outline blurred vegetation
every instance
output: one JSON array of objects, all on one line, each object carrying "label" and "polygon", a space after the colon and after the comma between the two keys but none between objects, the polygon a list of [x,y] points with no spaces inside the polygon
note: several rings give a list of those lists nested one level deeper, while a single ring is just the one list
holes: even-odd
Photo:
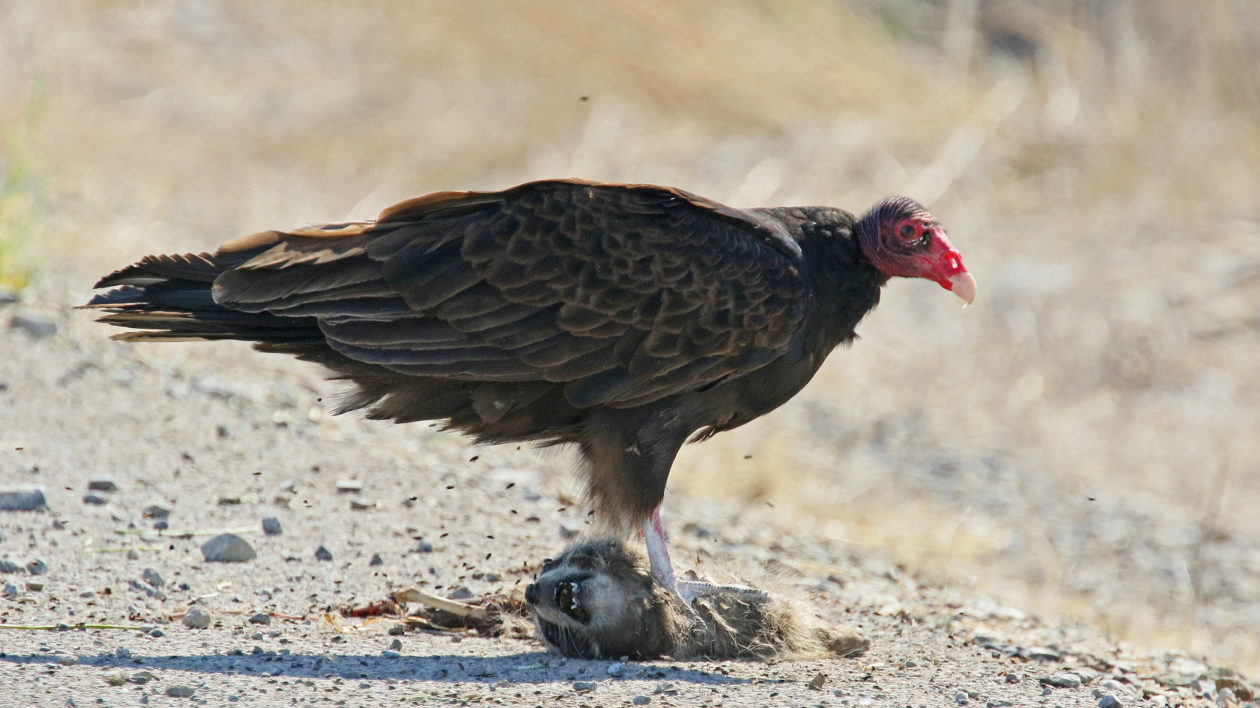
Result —
[{"label": "blurred vegetation", "polygon": [[[910,193],[941,218],[980,284],[980,298],[965,313],[931,284],[893,282],[852,350],[837,352],[805,394],[764,419],[686,451],[670,482],[675,490],[775,505],[776,533],[807,534],[862,553],[885,553],[925,582],[975,587],[1036,613],[1099,624],[1134,642],[1183,647],[1260,671],[1260,379],[1254,372],[1260,327],[1260,5],[1246,0],[905,0],[580,3],[568,2],[235,2],[105,3],[88,0],[24,0],[0,7],[0,130],[19,137],[4,158],[17,235],[42,215],[47,238],[23,246],[85,290],[91,279],[146,252],[205,249],[243,232],[372,214],[394,201],[442,188],[500,188],[528,179],[562,176],[672,184],[739,206],[826,202],[858,211],[888,193]],[[34,132],[21,88],[46,76],[46,109]]]},{"label": "blurred vegetation", "polygon": [[35,92],[30,101],[23,121],[0,132],[0,143],[4,149],[0,153],[0,190],[0,291],[20,291],[29,284],[36,271],[32,258],[25,247],[33,231],[40,222],[43,210],[41,177],[30,136],[37,126],[42,108],[39,92]]}]

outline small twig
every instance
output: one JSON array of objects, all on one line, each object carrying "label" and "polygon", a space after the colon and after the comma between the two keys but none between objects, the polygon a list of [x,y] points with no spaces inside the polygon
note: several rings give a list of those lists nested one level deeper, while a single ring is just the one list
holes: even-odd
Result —
[{"label": "small twig", "polygon": [[68,630],[111,629],[140,631],[144,631],[156,625],[143,626],[123,625],[77,623],[79,624],[47,625],[22,625],[0,624],[0,629],[21,630],[45,630],[49,631]]},{"label": "small twig", "polygon": [[125,546],[127,547],[105,548],[91,548],[86,550],[87,553],[116,553],[132,551],[162,551],[167,549],[160,546]]},{"label": "small twig", "polygon": [[480,621],[485,621],[489,619],[489,615],[486,609],[435,596],[417,588],[413,587],[393,593],[393,599],[398,602],[418,602],[433,608],[447,612],[463,618],[469,618]]}]

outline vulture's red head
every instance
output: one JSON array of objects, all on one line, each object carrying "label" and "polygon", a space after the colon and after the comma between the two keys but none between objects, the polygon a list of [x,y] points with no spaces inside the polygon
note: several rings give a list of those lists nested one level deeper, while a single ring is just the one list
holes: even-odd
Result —
[{"label": "vulture's red head", "polygon": [[963,265],[960,254],[951,244],[944,229],[930,212],[911,198],[897,196],[887,198],[878,203],[859,220],[856,229],[861,247],[873,265],[888,276],[927,278],[952,291],[968,304],[974,300],[976,293],[976,281]]}]

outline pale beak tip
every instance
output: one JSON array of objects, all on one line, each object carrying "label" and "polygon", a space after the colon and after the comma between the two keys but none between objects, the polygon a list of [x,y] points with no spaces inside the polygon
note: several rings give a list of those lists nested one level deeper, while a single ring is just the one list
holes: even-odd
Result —
[{"label": "pale beak tip", "polygon": [[958,297],[964,301],[964,308],[972,303],[976,297],[977,289],[976,279],[967,271],[962,271],[949,278],[950,290],[955,293]]}]

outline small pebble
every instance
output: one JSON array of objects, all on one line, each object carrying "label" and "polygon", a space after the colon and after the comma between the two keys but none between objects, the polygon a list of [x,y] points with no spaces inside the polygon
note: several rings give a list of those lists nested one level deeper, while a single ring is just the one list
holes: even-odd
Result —
[{"label": "small pebble", "polygon": [[42,488],[0,490],[0,511],[34,511],[47,509],[47,503]]},{"label": "small pebble", "polygon": [[21,573],[24,569],[22,566],[10,559],[6,558],[0,560],[0,573]]},{"label": "small pebble", "polygon": [[280,535],[282,532],[282,525],[278,518],[274,517],[266,517],[262,519],[262,527],[265,535],[271,536]]},{"label": "small pebble", "polygon": [[198,629],[203,629],[210,626],[212,619],[209,613],[199,608],[192,608],[187,613],[182,620],[182,623],[189,628]]},{"label": "small pebble", "polygon": [[83,503],[91,505],[102,505],[107,503],[107,497],[101,494],[93,493],[89,493],[83,496]]},{"label": "small pebble", "polygon": [[151,568],[147,568],[142,573],[142,579],[154,588],[159,588],[164,587],[165,581],[157,571]]},{"label": "small pebble", "polygon": [[149,636],[157,638],[163,637],[165,633],[161,628],[154,628],[148,632]]},{"label": "small pebble", "polygon": [[14,584],[10,582],[6,582],[0,592],[4,597],[11,598],[16,598],[19,593],[18,587]]},{"label": "small pebble", "polygon": [[[406,625],[402,624],[395,624],[388,629],[388,634],[392,636],[401,636],[406,634]],[[399,642],[399,648],[401,648],[401,642]]]},{"label": "small pebble", "polygon": [[317,560],[324,561],[331,561],[333,557],[330,551],[322,545],[315,550],[314,556]]},{"label": "small pebble", "polygon": [[449,596],[450,599],[460,600],[465,599],[470,599],[474,597],[474,595],[470,589],[466,586],[459,586],[452,591]]},{"label": "small pebble", "polygon": [[266,613],[256,613],[250,617],[248,621],[253,624],[269,625],[271,621],[271,617]]},{"label": "small pebble", "polygon": [[359,493],[362,489],[362,482],[354,479],[342,479],[336,481],[336,491],[339,493]]},{"label": "small pebble", "polygon": [[597,688],[597,684],[592,681],[577,681],[572,684],[573,691],[578,692],[588,692],[593,691]]},{"label": "small pebble", "polygon": [[158,505],[150,505],[143,510],[143,515],[145,518],[158,519],[164,519],[168,518],[170,514],[170,510]]},{"label": "small pebble", "polygon": [[421,553],[430,553],[434,551],[434,548],[432,544],[426,541],[422,540],[418,542],[415,551]]},{"label": "small pebble", "polygon": [[625,667],[623,663],[619,662],[614,662],[607,667],[607,674],[611,677],[618,678],[624,675]]},{"label": "small pebble", "polygon": [[159,519],[154,522],[153,527],[156,530],[161,531],[169,529],[169,524],[167,520],[163,519]]},{"label": "small pebble", "polygon": [[69,655],[59,655],[56,659],[57,663],[63,666],[71,666],[79,663],[79,659],[77,656]]},{"label": "small pebble", "polygon": [[954,695],[954,701],[959,705],[965,705],[968,701],[968,695],[964,692],[960,691]]},{"label": "small pebble", "polygon": [[40,559],[35,559],[27,564],[26,567],[27,572],[32,575],[42,575],[46,573],[48,569],[48,567],[45,562]]},{"label": "small pebble", "polygon": [[27,590],[30,592],[38,592],[43,590],[45,584],[38,582],[27,582],[25,585]]},{"label": "small pebble", "polygon": [[488,572],[485,576],[485,580],[488,582],[499,582],[503,579],[498,573]]},{"label": "small pebble", "polygon": [[1082,686],[1082,680],[1080,676],[1076,674],[1068,672],[1062,672],[1049,677],[1044,677],[1040,679],[1041,682],[1054,687],[1072,689]]},{"label": "small pebble", "polygon": [[356,498],[350,501],[350,508],[353,510],[363,510],[374,509],[377,505],[375,501],[371,501],[363,498]]},{"label": "small pebble", "polygon": [[17,314],[11,317],[9,324],[10,330],[21,330],[34,339],[41,339],[53,336],[57,331],[57,325],[51,320],[39,316]]},{"label": "small pebble", "polygon": [[188,698],[193,696],[195,692],[194,688],[187,686],[179,685],[166,688],[166,695],[179,698]]},{"label": "small pebble", "polygon": [[1102,696],[1097,703],[1098,708],[1122,708],[1122,703],[1112,694],[1109,693]]},{"label": "small pebble", "polygon": [[107,684],[115,687],[124,685],[126,682],[125,676],[118,674],[107,674],[104,679]]},{"label": "small pebble", "polygon": [[651,703],[651,698],[646,695],[640,694],[632,697],[632,705],[647,705]]},{"label": "small pebble", "polygon": [[132,653],[130,649],[126,647],[119,647],[115,650],[114,654],[117,659],[132,659]]},{"label": "small pebble", "polygon": [[396,651],[400,651],[403,647],[402,643],[399,639],[395,638],[390,644],[389,649]]},{"label": "small pebble", "polygon": [[242,538],[234,534],[220,534],[206,542],[201,548],[203,555],[207,561],[220,562],[242,562],[253,560],[257,555],[252,546]]},{"label": "small pebble", "polygon": [[369,562],[369,566],[378,566],[383,565],[383,560],[379,553],[374,553],[372,557]]},{"label": "small pebble", "polygon": [[[251,637],[252,640],[257,641],[263,641],[265,638],[263,632],[255,632]],[[255,651],[252,653],[259,654],[263,653],[262,647],[254,647]]]},{"label": "small pebble", "polygon": [[109,478],[93,478],[88,483],[88,490],[92,491],[107,492],[111,493],[118,491],[119,487],[113,479]]},{"label": "small pebble", "polygon": [[402,656],[400,652],[393,650],[387,650],[382,650],[382,657],[388,659],[398,659]]}]

